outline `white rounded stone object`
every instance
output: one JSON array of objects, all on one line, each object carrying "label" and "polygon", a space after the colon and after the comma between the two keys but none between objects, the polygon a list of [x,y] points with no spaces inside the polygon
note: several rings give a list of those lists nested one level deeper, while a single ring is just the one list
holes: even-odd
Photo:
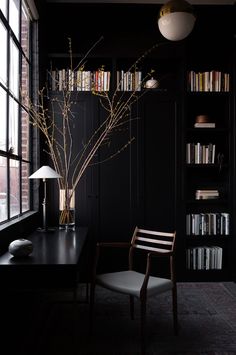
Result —
[{"label": "white rounded stone object", "polygon": [[21,238],[11,242],[8,249],[9,253],[16,257],[23,257],[27,256],[31,254],[33,250],[33,245],[31,241],[23,238]]}]

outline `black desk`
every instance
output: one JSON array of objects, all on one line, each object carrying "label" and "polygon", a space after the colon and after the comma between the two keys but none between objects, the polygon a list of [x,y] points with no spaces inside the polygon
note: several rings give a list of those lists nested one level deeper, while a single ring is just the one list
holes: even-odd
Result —
[{"label": "black desk", "polygon": [[72,320],[73,342],[76,342],[77,336],[77,287],[79,279],[80,264],[88,235],[88,228],[78,228],[74,231],[61,231],[57,230],[52,233],[35,232],[25,238],[32,241],[34,248],[33,253],[29,256],[25,258],[16,258],[7,252],[0,257],[0,281],[1,285],[0,302],[1,321],[4,326],[4,332],[1,337],[3,344],[5,343],[6,348],[10,346],[12,353],[23,354],[38,354],[37,350],[43,338],[45,325],[48,320],[55,301],[52,303],[43,297],[52,291],[69,290],[72,292],[72,299],[68,299],[74,308]]},{"label": "black desk", "polygon": [[13,257],[8,251],[0,257],[0,273],[1,287],[4,286],[8,288],[37,288],[72,287],[76,287],[78,277],[79,265],[87,237],[88,231],[87,227],[79,227],[74,231],[65,231],[55,230],[55,232],[45,233],[35,231],[35,232],[24,238],[31,240],[34,248],[33,252],[30,256],[23,258],[19,258]]}]

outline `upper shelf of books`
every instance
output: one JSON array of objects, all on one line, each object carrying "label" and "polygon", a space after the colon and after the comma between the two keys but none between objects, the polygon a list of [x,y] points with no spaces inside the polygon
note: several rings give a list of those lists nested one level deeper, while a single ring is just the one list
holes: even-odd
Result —
[{"label": "upper shelf of books", "polygon": [[229,92],[230,88],[230,73],[217,70],[203,71],[198,71],[190,70],[187,75],[187,85],[188,91],[193,92]]},{"label": "upper shelf of books", "polygon": [[180,85],[180,66],[176,64],[171,66],[170,63],[157,60],[153,61],[149,59],[143,60],[136,60],[133,58],[89,58],[88,60],[76,58],[75,62],[71,59],[70,64],[68,59],[55,57],[50,63],[47,73],[47,78],[48,88],[53,91],[60,91],[64,90],[75,91],[108,91],[112,90],[123,91],[140,91],[147,88],[146,82],[150,79],[157,83],[150,89],[168,90],[179,89]]}]

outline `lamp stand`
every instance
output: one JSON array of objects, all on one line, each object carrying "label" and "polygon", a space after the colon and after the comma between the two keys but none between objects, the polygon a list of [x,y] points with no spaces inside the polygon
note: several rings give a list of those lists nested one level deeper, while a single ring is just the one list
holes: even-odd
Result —
[{"label": "lamp stand", "polygon": [[38,228],[37,231],[44,232],[54,232],[55,230],[55,228],[48,228],[47,223],[47,212],[46,208],[47,202],[47,191],[46,182],[46,178],[43,178],[44,192],[44,196],[42,204],[43,208],[43,226],[42,228]]}]

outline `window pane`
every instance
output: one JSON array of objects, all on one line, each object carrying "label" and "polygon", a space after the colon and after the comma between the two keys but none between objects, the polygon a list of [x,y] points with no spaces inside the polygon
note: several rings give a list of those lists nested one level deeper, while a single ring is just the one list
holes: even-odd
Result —
[{"label": "window pane", "polygon": [[1,0],[0,3],[0,8],[6,18],[7,10],[7,0]]},{"label": "window pane", "polygon": [[19,162],[15,160],[10,160],[10,218],[19,214],[20,212],[20,190],[19,175],[20,177],[19,170]]},{"label": "window pane", "polygon": [[10,79],[9,86],[10,90],[14,95],[17,98],[19,98],[19,52],[17,48],[12,39],[11,38],[10,45],[10,71],[9,75]]},{"label": "window pane", "polygon": [[8,189],[7,182],[7,160],[5,157],[1,157],[0,155],[0,222],[1,222],[7,219],[7,211],[8,207],[7,202],[7,193],[6,193]]},{"label": "window pane", "polygon": [[27,58],[29,58],[29,30],[30,22],[28,17],[27,16],[26,10],[22,4],[22,10],[21,35],[21,45],[24,52]]},{"label": "window pane", "polygon": [[9,145],[8,149],[11,153],[18,154],[18,119],[19,107],[15,100],[10,97],[9,98]]},{"label": "window pane", "polygon": [[9,15],[9,23],[14,33],[18,40],[19,38],[19,0],[10,0]]},{"label": "window pane", "polygon": [[7,32],[5,27],[1,21],[0,22],[0,54],[1,52],[0,59],[0,80],[5,86],[7,83]]},{"label": "window pane", "polygon": [[0,118],[1,122],[0,137],[0,150],[2,150],[6,151],[6,92],[0,86]]},{"label": "window pane", "polygon": [[29,210],[30,203],[29,188],[29,177],[28,179],[29,173],[29,165],[30,164],[24,163],[22,165],[22,212]]}]

